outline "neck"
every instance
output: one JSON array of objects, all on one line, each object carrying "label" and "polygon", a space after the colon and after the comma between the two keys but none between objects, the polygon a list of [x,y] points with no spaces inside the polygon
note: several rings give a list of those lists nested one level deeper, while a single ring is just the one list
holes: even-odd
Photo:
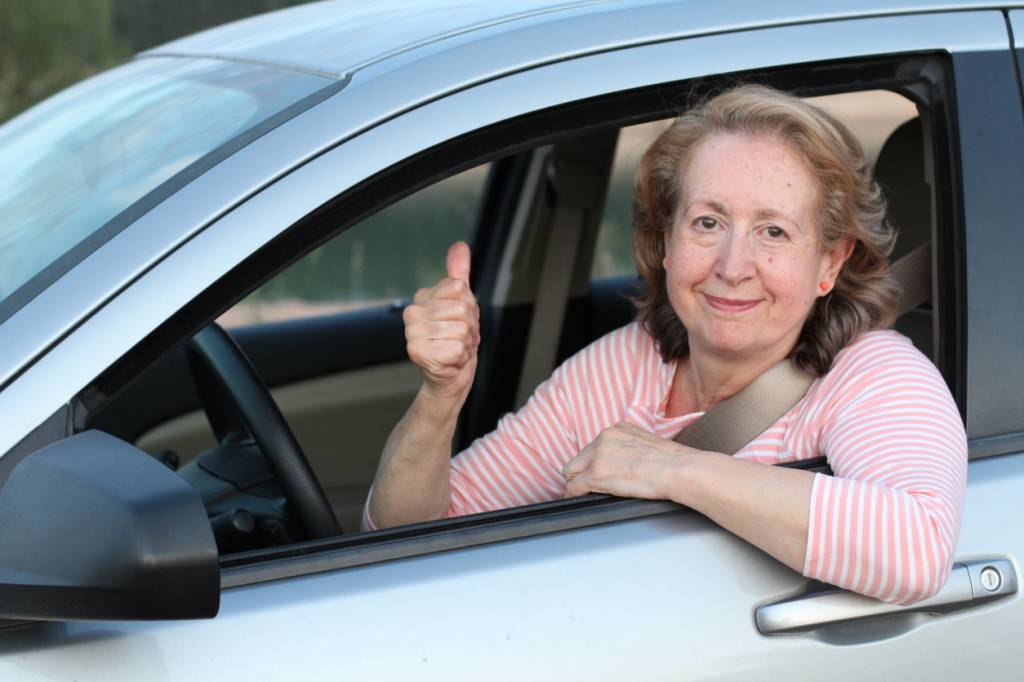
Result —
[{"label": "neck", "polygon": [[764,372],[785,358],[786,354],[773,354],[746,358],[729,357],[703,352],[691,347],[689,356],[680,360],[677,366],[666,411],[666,416],[676,416],[709,409],[718,402],[731,397],[743,389]]}]

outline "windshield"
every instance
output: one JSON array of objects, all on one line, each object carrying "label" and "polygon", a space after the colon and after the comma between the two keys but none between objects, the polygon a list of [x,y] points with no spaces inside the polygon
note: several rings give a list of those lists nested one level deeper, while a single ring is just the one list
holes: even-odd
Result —
[{"label": "windshield", "polygon": [[183,171],[207,155],[305,97],[336,83],[326,78],[232,62],[168,58],[142,58],[81,83],[36,106],[0,128],[0,246],[0,321],[131,221],[126,210],[169,180],[173,191],[187,183],[193,174]]}]

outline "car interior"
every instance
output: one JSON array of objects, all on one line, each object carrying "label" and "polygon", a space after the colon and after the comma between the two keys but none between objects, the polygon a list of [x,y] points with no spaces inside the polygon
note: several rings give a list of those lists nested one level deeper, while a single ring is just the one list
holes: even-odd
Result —
[{"label": "car interior", "polygon": [[[384,180],[389,208],[354,199],[344,206],[344,218],[329,210],[318,212],[312,231],[290,230],[179,317],[168,323],[81,395],[76,429],[94,428],[114,434],[187,475],[204,497],[222,554],[359,530],[361,513],[384,441],[420,386],[419,372],[406,360],[401,311],[418,286],[428,286],[443,273],[444,250],[454,238],[469,239],[474,256],[471,284],[481,304],[481,347],[476,381],[462,414],[455,452],[492,428],[502,414],[519,406],[556,365],[591,341],[633,319],[630,298],[640,284],[631,263],[629,217],[633,167],[646,145],[669,124],[664,112],[684,108],[661,92],[654,95],[659,105],[609,121],[583,116],[579,129],[508,143],[485,159],[453,165],[435,155],[422,167],[400,169]],[[935,168],[927,108],[911,89],[862,84],[807,89],[815,101],[844,120],[858,136],[890,206],[890,221],[901,230],[893,260],[935,239]],[[291,519],[296,493],[281,491],[294,483],[276,477],[237,413],[238,401],[222,381],[228,361],[212,359],[208,343],[239,346],[278,407],[337,522],[336,529],[309,533]],[[938,363],[940,325],[936,308],[928,302],[899,318],[896,328]],[[408,253],[434,265],[405,267],[417,280],[403,291],[360,291],[360,276]],[[430,211],[443,210],[434,223],[449,221],[447,198],[462,191],[463,224],[423,236],[417,230]],[[311,271],[340,290],[333,301],[288,291],[286,280],[309,280]],[[228,330],[227,339],[206,343],[210,329],[181,344],[215,318]],[[373,220],[387,212],[409,222],[384,228]],[[384,240],[359,239],[373,229],[390,236]],[[692,98],[701,92],[691,84],[679,92]],[[938,292],[936,268],[931,267],[929,287]]]}]

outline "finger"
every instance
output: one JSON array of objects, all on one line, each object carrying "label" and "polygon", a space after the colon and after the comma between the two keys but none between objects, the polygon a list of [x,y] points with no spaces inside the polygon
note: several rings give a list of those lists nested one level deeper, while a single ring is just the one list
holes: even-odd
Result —
[{"label": "finger", "polygon": [[476,299],[466,282],[460,279],[445,277],[431,287],[419,289],[414,295],[413,303],[420,304],[439,299],[462,299],[476,306]]},{"label": "finger", "polygon": [[576,477],[566,482],[565,498],[581,496],[591,492],[589,487],[587,484],[585,477]]},{"label": "finger", "polygon": [[410,357],[416,365],[430,372],[438,372],[446,367],[454,367],[459,368],[465,366],[471,358],[470,347],[466,342],[455,340],[435,340],[422,338],[410,340],[406,346]]},{"label": "finger", "polygon": [[459,298],[475,302],[475,298],[471,291],[467,282],[461,279],[457,278],[446,277],[435,284],[430,291],[432,298]]},{"label": "finger", "polygon": [[449,278],[458,279],[464,281],[468,286],[470,274],[471,256],[469,246],[464,242],[460,241],[451,245],[447,253],[446,260],[446,269]]},{"label": "finger", "polygon": [[475,303],[461,299],[453,299],[441,298],[428,300],[422,303],[409,306],[403,312],[403,317],[408,323],[420,321],[460,320],[472,326],[479,326],[479,310]]},{"label": "finger", "polygon": [[589,466],[593,455],[589,448],[586,448],[568,462],[563,468],[563,474],[567,480],[579,475],[585,471]]},{"label": "finger", "polygon": [[417,321],[408,325],[406,329],[406,335],[408,339],[421,338],[429,340],[459,340],[469,344],[475,344],[477,337],[476,331],[471,324],[464,320],[431,320]]}]

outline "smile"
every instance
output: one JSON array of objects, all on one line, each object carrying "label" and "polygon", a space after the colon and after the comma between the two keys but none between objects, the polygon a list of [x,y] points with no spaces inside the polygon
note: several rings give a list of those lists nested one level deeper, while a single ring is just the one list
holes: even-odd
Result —
[{"label": "smile", "polygon": [[704,296],[709,305],[713,308],[725,312],[733,312],[735,313],[747,311],[759,305],[760,299],[747,300],[722,298],[709,295],[705,293]]}]

